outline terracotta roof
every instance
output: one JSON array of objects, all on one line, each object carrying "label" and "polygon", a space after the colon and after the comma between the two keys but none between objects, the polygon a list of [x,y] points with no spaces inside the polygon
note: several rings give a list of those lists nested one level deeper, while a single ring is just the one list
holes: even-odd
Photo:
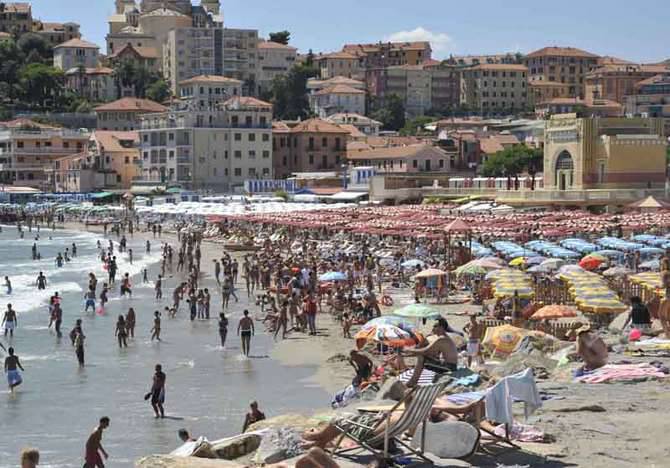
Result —
[{"label": "terracotta roof", "polygon": [[272,131],[275,133],[289,133],[290,131],[290,127],[283,122],[279,121],[273,121],[272,124]]},{"label": "terracotta roof", "polygon": [[289,51],[297,51],[297,48],[291,46],[278,43],[271,41],[259,41],[258,45],[256,46],[260,49],[279,49]]},{"label": "terracotta roof", "polygon": [[182,81],[178,84],[183,85],[199,83],[225,84],[236,84],[241,85],[242,81],[235,79],[219,75],[200,75]]},{"label": "terracotta roof", "polygon": [[617,57],[609,56],[603,56],[598,58],[598,65],[619,64],[632,64],[634,63]]},{"label": "terracotta roof", "polygon": [[293,128],[291,130],[292,133],[329,133],[348,134],[348,131],[339,126],[318,118],[313,118],[301,122]]},{"label": "terracotta roof", "polygon": [[430,144],[414,144],[416,145],[388,147],[349,153],[347,159],[360,160],[400,159],[415,157],[421,155],[431,155],[437,157],[444,157],[445,153],[441,150]]},{"label": "terracotta roof", "polygon": [[516,71],[527,72],[528,70],[527,66],[516,64],[490,64],[482,64],[476,65],[470,68],[472,70],[482,70],[505,71]]},{"label": "terracotta roof", "polygon": [[365,142],[359,141],[351,141],[347,143],[347,152],[354,152],[372,150],[373,148],[372,146]]},{"label": "terracotta roof", "polygon": [[110,55],[110,58],[115,58],[121,55],[127,51],[131,51],[144,58],[158,58],[158,52],[156,48],[150,47],[136,47],[131,44],[127,44],[122,48],[117,50],[117,51]]},{"label": "terracotta roof", "polygon": [[[94,68],[85,68],[83,72],[87,75],[113,74],[114,70],[110,68],[106,67],[98,67]],[[79,69],[77,66],[66,71],[64,75],[75,75],[79,74]]]},{"label": "terracotta roof", "polygon": [[496,139],[487,138],[480,140],[480,149],[483,153],[490,154],[494,154],[500,151],[504,150],[504,148],[500,141]]},{"label": "terracotta roof", "polygon": [[526,57],[529,58],[548,56],[575,57],[592,58],[598,58],[599,56],[583,50],[575,48],[569,47],[558,47],[554,46],[552,47],[546,47],[535,51],[528,54]]},{"label": "terracotta roof", "polygon": [[228,105],[244,107],[265,107],[272,108],[272,104],[253,97],[236,96],[225,101],[224,105]]},{"label": "terracotta roof", "polygon": [[423,62],[423,65],[428,67],[432,67],[440,65],[442,62],[439,60],[432,59],[428,59]]},{"label": "terracotta roof", "polygon": [[492,138],[495,139],[504,145],[516,145],[520,143],[520,142],[516,136],[512,134],[495,134],[497,135],[492,135],[488,138]]},{"label": "terracotta roof", "polygon": [[321,55],[314,58],[315,60],[330,59],[345,59],[349,60],[358,59],[358,56],[350,53],[341,51],[342,52],[337,52]]},{"label": "terracotta roof", "polygon": [[347,131],[352,138],[365,138],[366,136],[365,134],[361,132],[358,128],[351,124],[338,124],[341,128]]},{"label": "terracotta roof", "polygon": [[97,107],[93,110],[97,112],[102,111],[131,111],[151,113],[166,112],[168,108],[156,102],[146,99],[127,97]]},{"label": "terracotta roof", "polygon": [[92,134],[91,138],[96,140],[98,144],[102,146],[106,152],[134,152],[138,151],[138,147],[127,148],[121,145],[121,141],[131,141],[135,144],[139,144],[139,134],[135,131],[105,131],[97,130]]},{"label": "terracotta roof", "polygon": [[663,83],[670,83],[670,71],[666,74],[659,74],[636,83],[634,87],[638,88],[642,86],[658,84]]},{"label": "terracotta roof", "polygon": [[61,48],[81,48],[96,49],[100,47],[90,42],[85,41],[81,39],[75,38],[58,45],[54,47],[54,49]]},{"label": "terracotta roof", "polygon": [[336,85],[321,90],[315,93],[315,95],[341,94],[365,94],[365,91],[358,89],[352,87],[347,85],[341,84]]}]

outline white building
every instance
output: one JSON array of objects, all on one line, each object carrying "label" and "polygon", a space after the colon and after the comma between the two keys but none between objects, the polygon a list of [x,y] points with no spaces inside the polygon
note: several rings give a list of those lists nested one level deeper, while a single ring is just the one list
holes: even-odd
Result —
[{"label": "white building", "polygon": [[95,68],[98,66],[99,54],[99,47],[96,45],[81,39],[75,38],[54,47],[53,52],[54,67],[64,71],[69,70],[74,67]]},{"label": "white building", "polygon": [[337,85],[318,91],[310,96],[310,105],[313,112],[322,118],[337,113],[344,113],[365,114],[365,91],[346,85]]},{"label": "white building", "polygon": [[242,82],[239,80],[222,76],[202,75],[185,80],[179,83],[178,91],[178,95],[182,100],[191,101],[196,108],[213,108],[231,98],[242,94]]},{"label": "white building", "polygon": [[271,88],[273,80],[278,76],[285,76],[294,65],[297,55],[297,49],[290,46],[270,41],[260,41],[258,45],[258,63],[260,68],[258,81],[259,93],[267,91]]},{"label": "white building", "polygon": [[232,191],[243,186],[245,179],[272,178],[272,144],[271,131],[272,108],[271,104],[249,97],[233,97],[216,108],[202,109],[186,106],[163,113],[147,115],[143,118],[140,133],[142,180],[163,183],[178,183],[187,188],[198,189],[206,188],[222,191]]},{"label": "white building", "polygon": [[170,85],[173,93],[178,93],[178,83],[195,76],[206,75],[222,75],[224,70],[223,63],[224,54],[223,49],[223,28],[180,28],[169,31],[166,43],[163,47],[163,74]]},{"label": "white building", "polygon": [[326,120],[337,125],[351,125],[367,136],[378,136],[382,123],[361,114],[347,113],[338,113],[329,116]]}]

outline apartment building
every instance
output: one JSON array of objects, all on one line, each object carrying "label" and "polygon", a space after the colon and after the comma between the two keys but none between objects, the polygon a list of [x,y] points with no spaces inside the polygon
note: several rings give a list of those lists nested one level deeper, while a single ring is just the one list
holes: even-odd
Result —
[{"label": "apartment building", "polygon": [[117,89],[114,78],[114,70],[107,67],[85,68],[75,67],[65,72],[65,88],[86,99],[91,102],[105,102],[117,99]]},{"label": "apartment building", "polygon": [[486,115],[500,115],[513,114],[528,108],[528,99],[527,78],[528,70],[524,65],[508,64],[483,64],[462,70],[461,84],[461,104],[466,106],[472,111]]},{"label": "apartment building", "polygon": [[69,22],[64,23],[44,22],[37,20],[33,23],[32,32],[38,35],[48,44],[53,47],[68,41],[81,38],[80,27],[79,23]]},{"label": "apartment building", "polygon": [[105,188],[131,189],[132,181],[141,175],[140,166],[139,135],[137,131],[107,131],[97,130],[92,133],[89,141],[88,154],[97,172],[105,174]]},{"label": "apartment building", "polygon": [[274,123],[273,128],[273,149],[276,153],[273,162],[275,178],[285,178],[296,172],[310,172],[339,171],[345,162],[348,130],[318,118],[313,118],[301,122],[291,128],[282,123]]},{"label": "apartment building", "polygon": [[530,105],[534,107],[543,103],[556,99],[560,99],[569,98],[570,92],[570,84],[550,81],[530,81],[528,84],[529,97]]},{"label": "apartment building", "polygon": [[224,49],[223,28],[182,28],[170,31],[163,49],[163,64],[162,68],[164,76],[170,85],[173,93],[177,94],[179,83],[192,77],[204,75],[224,75]]},{"label": "apartment building", "polygon": [[83,152],[87,147],[90,134],[86,131],[65,129],[44,125],[25,119],[19,119],[0,123],[0,178],[4,183],[25,185],[42,189],[49,189],[46,173],[55,159],[65,156]]},{"label": "apartment building", "polygon": [[132,62],[136,67],[145,68],[151,71],[157,71],[161,69],[162,62],[160,62],[157,49],[153,47],[142,47],[134,46],[131,44],[127,44],[123,47],[118,49],[112,54],[108,58],[110,64],[113,65],[126,61]]},{"label": "apartment building", "polygon": [[79,67],[90,68],[96,68],[99,63],[99,47],[92,43],[79,39],[72,39],[54,47],[53,54],[54,67],[64,71]]},{"label": "apartment building", "polygon": [[364,114],[366,105],[366,95],[365,91],[341,84],[317,91],[309,96],[310,106],[313,112],[321,118],[325,118],[334,113],[345,113]]},{"label": "apartment building", "polygon": [[665,136],[670,135],[670,74],[661,74],[637,83],[633,93],[625,97],[625,111],[627,115],[648,117],[663,118],[665,122]]},{"label": "apartment building", "polygon": [[224,46],[223,75],[227,77],[236,79],[243,82],[243,93],[246,95],[256,95],[259,77],[258,54],[258,31],[250,29],[239,29],[223,28]]},{"label": "apartment building", "polygon": [[140,126],[140,116],[144,114],[166,112],[168,108],[151,100],[126,97],[97,107],[94,109],[97,119],[97,129],[102,130],[129,131],[138,130]]},{"label": "apartment building", "polygon": [[585,98],[585,83],[586,75],[597,67],[599,56],[586,51],[570,47],[547,47],[528,54],[524,58],[524,63],[528,68],[528,80],[532,82],[539,81],[557,82],[569,85],[569,97]]},{"label": "apartment building", "polygon": [[191,189],[210,189],[224,191],[234,191],[241,188],[246,179],[272,178],[272,153],[271,128],[272,108],[271,104],[249,97],[232,97],[217,109],[195,109],[185,106],[162,113],[143,116],[140,134],[142,180],[160,183],[177,183]]},{"label": "apartment building", "polygon": [[20,34],[32,31],[33,23],[32,12],[30,3],[24,2],[5,2],[0,12],[0,32],[6,32],[12,34],[16,33]]},{"label": "apartment building", "polygon": [[585,84],[585,99],[588,103],[594,100],[605,99],[624,104],[626,96],[634,93],[636,84],[642,81],[655,76],[659,74],[666,73],[670,74],[670,69],[662,65],[615,64],[601,66],[590,72],[586,75]]},{"label": "apartment building", "polygon": [[355,166],[372,167],[379,173],[433,173],[448,172],[450,165],[449,155],[441,149],[429,144],[416,144],[412,145],[373,149],[348,153],[347,160]]},{"label": "apartment building", "polygon": [[370,69],[366,73],[366,83],[370,94],[372,107],[376,109],[384,106],[386,99],[392,95],[398,95],[403,101],[407,114],[412,117],[423,115],[428,109],[447,110],[458,107],[460,100],[460,72],[455,66],[429,66],[422,65],[407,65]]},{"label": "apartment building", "polygon": [[361,55],[345,52],[334,52],[336,53],[325,54],[314,57],[315,66],[319,69],[319,75],[322,80],[326,80],[340,76],[352,79],[361,80],[365,80],[365,57]]},{"label": "apartment building", "polygon": [[353,126],[360,132],[366,136],[378,136],[382,123],[364,115],[352,113],[337,113],[329,116],[326,120],[331,123],[341,126]]},{"label": "apartment building", "polygon": [[356,56],[362,59],[364,68],[383,68],[391,66],[410,65],[419,65],[427,61],[432,59],[432,51],[430,43],[426,41],[420,41],[416,42],[381,42],[374,44],[346,44],[341,51]]},{"label": "apartment building", "polygon": [[233,97],[242,95],[242,81],[222,76],[203,75],[198,76],[182,81],[179,85],[177,94],[182,100],[192,102],[192,106],[200,109],[207,108],[213,108],[223,103]]},{"label": "apartment building", "polygon": [[260,41],[258,44],[258,63],[259,67],[258,84],[258,93],[269,91],[275,78],[281,76],[286,76],[295,63],[297,55],[297,49],[291,46],[269,41]]}]

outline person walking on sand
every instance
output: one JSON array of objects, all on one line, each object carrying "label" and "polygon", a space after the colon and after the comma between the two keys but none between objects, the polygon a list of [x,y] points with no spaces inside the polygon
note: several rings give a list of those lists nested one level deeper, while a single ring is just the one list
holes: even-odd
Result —
[{"label": "person walking on sand", "polygon": [[255,333],[253,321],[249,316],[248,310],[243,310],[243,316],[240,320],[238,326],[237,334],[241,337],[242,349],[243,354],[248,357],[249,355],[251,338]]},{"label": "person walking on sand", "polygon": [[280,329],[282,329],[282,339],[286,339],[288,319],[288,302],[286,299],[282,304],[279,310],[278,317],[275,327],[274,339],[276,340]]},{"label": "person walking on sand", "polygon": [[134,332],[136,324],[136,315],[133,307],[129,308],[125,318],[126,333],[127,337],[134,338]]},{"label": "person walking on sand", "polygon": [[12,308],[12,304],[7,304],[7,309],[4,314],[3,320],[2,321],[2,325],[4,325],[4,334],[5,338],[9,333],[10,338],[13,338],[13,334],[15,329],[18,325],[17,317],[16,313]]},{"label": "person walking on sand", "polygon": [[166,375],[162,370],[162,366],[158,363],[155,367],[155,372],[152,381],[152,386],[150,392],[145,396],[145,400],[150,399],[153,410],[155,414],[155,418],[164,418],[165,387],[166,381]]},{"label": "person walking on sand", "polygon": [[120,314],[117,321],[116,325],[115,334],[118,340],[119,348],[127,347],[127,325],[124,316]]},{"label": "person walking on sand", "polygon": [[83,468],[104,468],[104,465],[102,457],[106,460],[110,457],[101,444],[103,431],[109,427],[110,423],[109,417],[104,416],[99,421],[99,425],[94,430],[87,440],[85,447],[85,460]]},{"label": "person walking on sand", "polygon": [[474,314],[470,316],[470,322],[462,330],[469,335],[467,346],[468,367],[471,367],[473,357],[478,364],[483,364],[484,360],[481,355],[480,348],[480,344],[484,331],[484,326],[478,322],[476,317]]},{"label": "person walking on sand", "polygon": [[151,337],[151,342],[155,339],[160,342],[161,340],[160,336],[161,328],[161,322],[160,313],[157,309],[154,313],[154,325],[152,329],[151,330],[152,334]]},{"label": "person walking on sand", "polygon": [[22,378],[20,372],[17,370],[19,369],[24,372],[25,371],[21,364],[18,356],[14,354],[14,348],[9,346],[8,350],[8,355],[5,360],[4,365],[4,370],[7,375],[8,384],[11,395],[14,393],[14,389],[22,383]]},{"label": "person walking on sand", "polygon": [[221,347],[224,349],[227,336],[228,328],[228,320],[225,315],[226,314],[222,312],[219,317],[218,325],[219,333],[221,341]]}]

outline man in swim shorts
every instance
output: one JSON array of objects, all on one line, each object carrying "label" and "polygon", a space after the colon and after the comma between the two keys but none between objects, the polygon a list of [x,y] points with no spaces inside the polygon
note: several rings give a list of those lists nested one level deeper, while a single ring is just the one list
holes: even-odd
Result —
[{"label": "man in swim shorts", "polygon": [[242,348],[243,353],[246,357],[249,355],[251,338],[254,334],[254,327],[253,320],[249,316],[248,310],[243,310],[243,318],[239,320],[238,331],[237,330],[238,336],[241,336]]}]

